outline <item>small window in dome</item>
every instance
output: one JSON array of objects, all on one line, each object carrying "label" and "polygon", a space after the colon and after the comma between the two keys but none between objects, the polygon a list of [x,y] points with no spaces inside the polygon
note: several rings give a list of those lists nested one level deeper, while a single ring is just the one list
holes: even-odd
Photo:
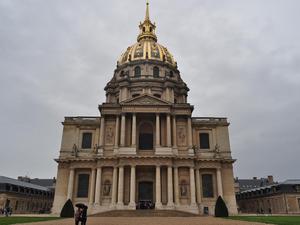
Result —
[{"label": "small window in dome", "polygon": [[159,69],[156,65],[154,68],[153,66],[153,76],[156,78],[160,77],[159,76]]},{"label": "small window in dome", "polygon": [[135,72],[134,76],[135,74],[135,77],[140,77],[141,75],[141,68],[138,66],[136,66],[134,70]]},{"label": "small window in dome", "polygon": [[173,71],[170,71],[169,75],[171,78],[174,77]]},{"label": "small window in dome", "polygon": [[145,32],[145,27],[143,27],[143,32]]},{"label": "small window in dome", "polygon": [[150,32],[152,32],[152,27],[150,27]]},{"label": "small window in dome", "polygon": [[120,74],[120,77],[124,77],[125,74],[123,70],[122,70]]}]

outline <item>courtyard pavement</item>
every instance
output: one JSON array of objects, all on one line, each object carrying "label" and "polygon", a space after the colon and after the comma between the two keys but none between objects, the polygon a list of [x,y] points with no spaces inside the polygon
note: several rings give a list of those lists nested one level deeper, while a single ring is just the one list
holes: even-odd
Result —
[{"label": "courtyard pavement", "polygon": [[[264,223],[247,222],[225,219],[216,218],[212,217],[89,217],[86,225],[263,225]],[[32,223],[27,223],[23,225],[73,225],[75,224],[73,219],[64,219],[62,220]]]}]

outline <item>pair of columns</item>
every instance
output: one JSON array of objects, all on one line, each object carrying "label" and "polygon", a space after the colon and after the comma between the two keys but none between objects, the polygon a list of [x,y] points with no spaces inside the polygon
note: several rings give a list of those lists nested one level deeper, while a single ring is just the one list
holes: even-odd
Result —
[{"label": "pair of columns", "polygon": [[[112,194],[111,206],[115,206],[116,203],[117,207],[122,207],[124,204],[124,166],[120,166],[118,167],[114,167],[113,173],[113,177]],[[136,208],[135,207],[135,194],[136,172],[136,168],[135,166],[131,166],[130,185],[130,201],[129,206]]]},{"label": "pair of columns", "polygon": [[[173,181],[173,168],[170,166],[168,166],[167,171],[167,190],[168,196],[167,207],[174,207],[173,190],[174,187],[175,205],[176,206],[180,206],[179,191],[178,167],[174,167],[174,184]],[[160,166],[156,166],[156,206],[157,208],[161,207],[162,203],[161,202],[161,170]],[[194,168],[190,167],[190,180],[191,206],[196,206],[195,184]]]},{"label": "pair of columns", "polygon": [[[120,142],[120,146],[123,147],[125,146],[125,141],[126,135],[125,137],[126,123],[126,115],[124,114],[122,114],[121,119],[121,127]],[[136,115],[134,112],[132,115],[132,128],[131,143],[132,147],[135,147],[136,145]],[[119,147],[118,146],[119,136],[119,116],[116,116],[116,122],[115,135],[116,133],[115,142],[115,148]]]}]

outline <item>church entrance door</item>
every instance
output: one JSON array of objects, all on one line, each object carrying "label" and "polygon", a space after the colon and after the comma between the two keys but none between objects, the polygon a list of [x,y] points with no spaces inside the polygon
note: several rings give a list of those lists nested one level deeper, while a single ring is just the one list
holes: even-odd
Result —
[{"label": "church entrance door", "polygon": [[139,201],[149,201],[153,202],[153,182],[149,181],[142,181],[144,182],[139,182],[138,189],[138,197]]}]

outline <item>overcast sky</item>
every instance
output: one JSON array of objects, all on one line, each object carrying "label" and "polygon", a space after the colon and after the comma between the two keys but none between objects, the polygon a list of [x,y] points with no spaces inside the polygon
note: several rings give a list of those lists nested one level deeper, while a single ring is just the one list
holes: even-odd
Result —
[{"label": "overcast sky", "polygon": [[[290,178],[300,178],[300,134],[299,130],[300,118],[300,12],[300,1],[296,0],[223,0],[172,0],[150,0],[150,14],[152,21],[156,21],[158,41],[169,49],[177,61],[183,79],[190,89],[188,101],[196,107],[192,116],[226,116],[230,122],[230,138],[233,157],[238,160],[234,165],[235,176],[242,178],[257,176],[264,177],[271,174],[280,181]],[[125,49],[136,41],[139,21],[143,20],[145,12],[145,0],[104,1],[98,0],[81,1],[67,0],[0,0],[0,174],[11,177],[22,175],[44,178],[56,176],[57,163],[52,159],[58,157],[62,132],[61,122],[65,116],[99,116],[97,106],[105,100],[104,86],[112,78],[118,57]]]}]

